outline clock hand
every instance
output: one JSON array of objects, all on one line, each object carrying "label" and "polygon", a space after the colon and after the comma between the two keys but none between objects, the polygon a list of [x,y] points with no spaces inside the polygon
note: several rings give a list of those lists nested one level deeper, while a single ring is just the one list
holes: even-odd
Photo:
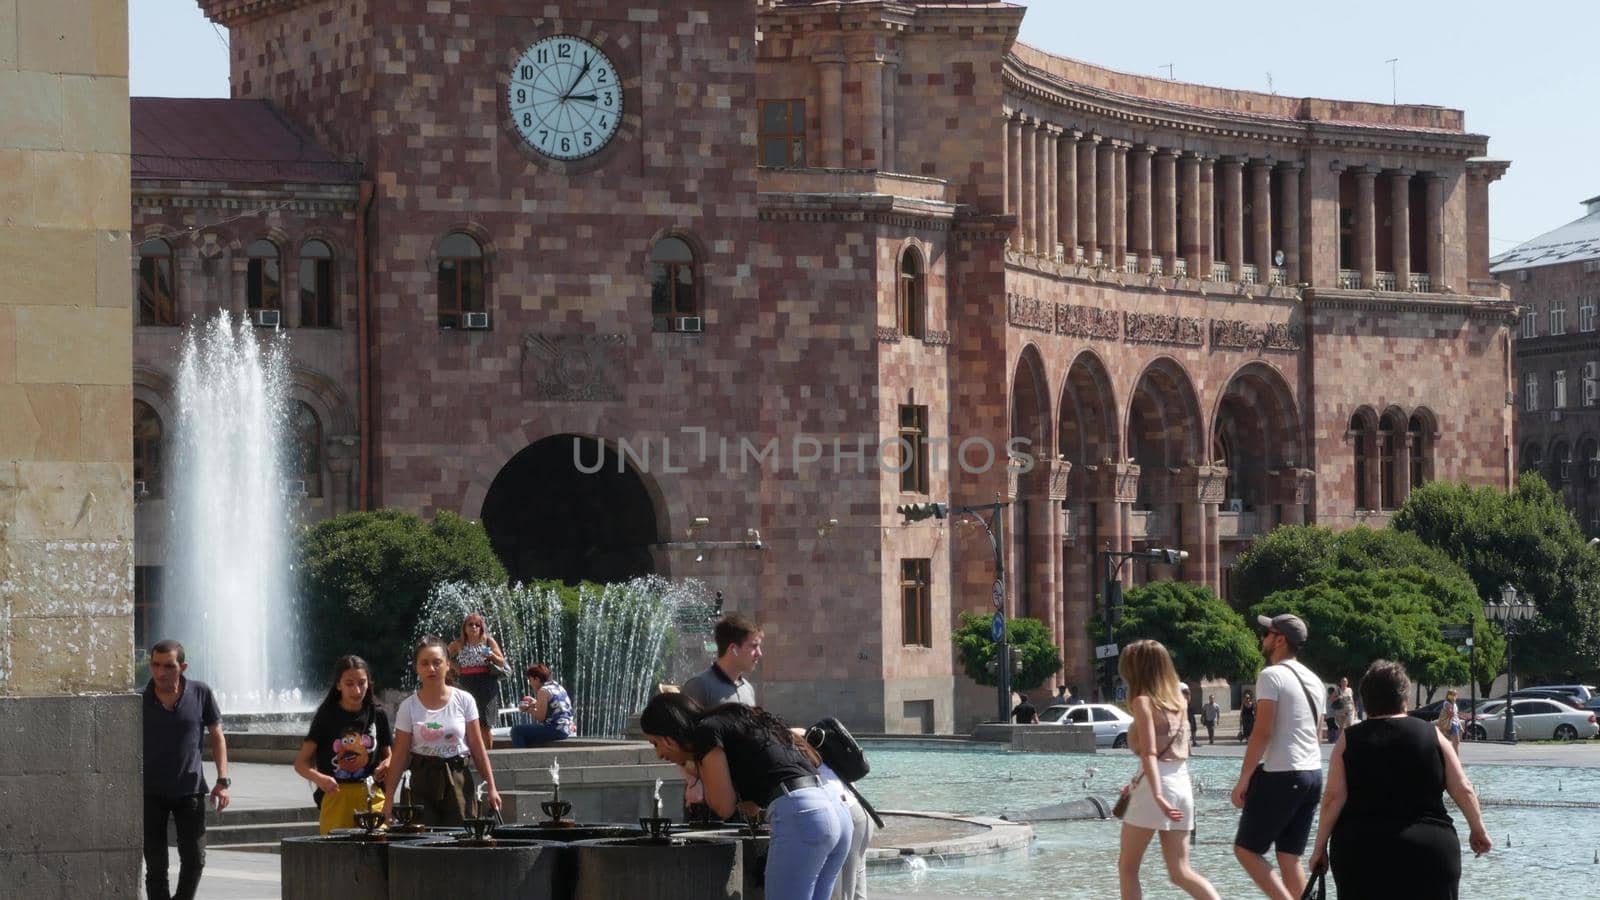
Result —
[{"label": "clock hand", "polygon": [[564,99],[566,99],[593,102],[597,101],[597,95],[593,94],[588,95],[570,95]]},{"label": "clock hand", "polygon": [[586,75],[592,64],[592,57],[587,57],[585,62],[573,82],[564,93],[562,99],[574,99],[571,95],[578,85]]}]

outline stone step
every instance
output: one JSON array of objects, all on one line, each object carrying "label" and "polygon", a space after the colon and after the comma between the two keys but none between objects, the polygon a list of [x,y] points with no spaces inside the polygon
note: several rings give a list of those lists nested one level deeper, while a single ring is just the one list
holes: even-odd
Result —
[{"label": "stone step", "polygon": [[279,842],[270,842],[248,843],[227,845],[226,850],[231,851],[277,855],[281,853],[281,846]]},{"label": "stone step", "polygon": [[[657,761],[648,764],[606,765],[568,768],[564,763],[560,772],[562,788],[598,787],[620,784],[651,784],[658,778],[668,782],[682,782],[682,773],[676,766]],[[553,784],[549,771],[543,768],[502,769],[497,762],[495,766],[497,784],[504,784],[514,789],[523,790],[539,789],[548,790]]]},{"label": "stone step", "polygon": [[208,810],[207,817],[208,828],[224,825],[242,825],[317,822],[319,817],[319,809],[311,804],[309,794],[304,806],[240,809],[236,805],[221,813]]},{"label": "stone step", "polygon": [[494,749],[490,756],[495,771],[529,769],[547,769],[557,760],[562,770],[584,767],[645,764],[657,762],[655,751],[647,742],[617,742],[609,744],[590,744],[578,745],[572,742],[561,742],[551,747],[520,749]]},{"label": "stone step", "polygon": [[[246,824],[207,825],[206,844],[210,847],[233,847],[237,845],[276,842],[287,837],[314,836],[318,834],[318,823],[314,820],[308,822],[293,822]],[[177,845],[175,828],[168,826],[168,846]]]}]

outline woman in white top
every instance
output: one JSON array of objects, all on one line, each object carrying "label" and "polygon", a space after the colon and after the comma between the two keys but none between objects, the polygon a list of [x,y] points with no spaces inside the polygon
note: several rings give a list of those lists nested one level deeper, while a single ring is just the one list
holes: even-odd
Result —
[{"label": "woman in white top", "polygon": [[1153,835],[1159,833],[1163,855],[1171,882],[1194,898],[1219,900],[1219,894],[1206,879],[1194,871],[1189,862],[1189,832],[1194,829],[1192,787],[1186,763],[1190,740],[1185,703],[1179,692],[1179,680],[1167,649],[1155,640],[1139,640],[1122,649],[1118,669],[1128,687],[1129,705],[1135,720],[1130,730],[1130,744],[1140,763],[1140,771],[1126,789],[1131,794],[1123,821],[1118,868],[1121,900],[1138,900],[1143,896],[1138,872]]},{"label": "woman in white top", "polygon": [[480,716],[472,695],[448,684],[449,663],[444,643],[438,637],[424,636],[414,650],[414,662],[420,685],[417,691],[402,702],[397,712],[384,812],[390,816],[401,772],[412,772],[408,795],[398,801],[421,805],[421,823],[431,825],[460,825],[469,815],[486,813],[477,806],[466,762],[468,754],[485,785],[488,804],[497,811],[501,805],[481,730],[476,724]]}]

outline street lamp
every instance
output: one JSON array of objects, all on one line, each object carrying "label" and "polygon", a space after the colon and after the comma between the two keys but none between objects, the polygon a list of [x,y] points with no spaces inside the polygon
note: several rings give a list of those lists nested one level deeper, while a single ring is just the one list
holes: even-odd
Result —
[{"label": "street lamp", "polygon": [[1514,743],[1518,740],[1515,725],[1514,700],[1515,680],[1513,655],[1514,637],[1521,629],[1523,624],[1533,618],[1537,611],[1532,603],[1519,599],[1519,593],[1515,587],[1505,583],[1501,589],[1501,595],[1498,601],[1489,601],[1484,604],[1486,618],[1499,625],[1506,639],[1507,686],[1505,740]]},{"label": "street lamp", "polygon": [[[1103,588],[1104,614],[1107,642],[1114,645],[1113,631],[1120,620],[1122,601],[1122,586],[1119,575],[1122,563],[1134,559],[1143,559],[1175,565],[1188,558],[1188,552],[1180,549],[1160,548],[1137,551],[1112,551],[1108,543],[1101,551],[1105,575]],[[1114,657],[1106,657],[1105,669],[1102,675],[1102,701],[1109,702],[1114,689],[1116,665]]]}]

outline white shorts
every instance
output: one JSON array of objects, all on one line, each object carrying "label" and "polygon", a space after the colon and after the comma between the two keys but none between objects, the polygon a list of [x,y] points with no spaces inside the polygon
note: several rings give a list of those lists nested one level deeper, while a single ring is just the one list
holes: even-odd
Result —
[{"label": "white shorts", "polygon": [[1173,820],[1167,817],[1156,804],[1149,786],[1143,778],[1133,787],[1129,805],[1123,819],[1124,824],[1154,830],[1189,831],[1194,829],[1194,804],[1192,787],[1186,761],[1169,761],[1157,760],[1157,766],[1160,776],[1162,797],[1169,804],[1179,809],[1184,814],[1180,820]]}]

